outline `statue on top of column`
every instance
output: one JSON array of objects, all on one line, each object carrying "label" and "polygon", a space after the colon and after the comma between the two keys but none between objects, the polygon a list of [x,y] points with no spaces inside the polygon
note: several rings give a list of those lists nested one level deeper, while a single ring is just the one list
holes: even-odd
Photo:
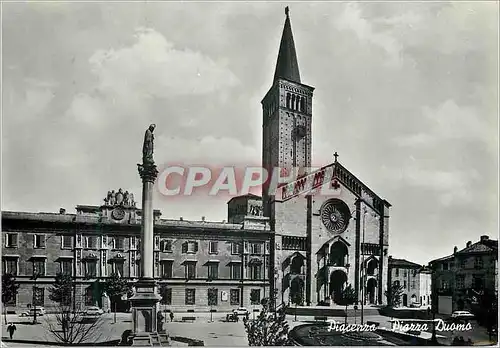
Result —
[{"label": "statue on top of column", "polygon": [[145,133],[144,139],[143,150],[143,164],[154,164],[153,153],[154,147],[153,143],[154,141],[154,137],[153,133],[156,126],[155,124],[151,124],[148,128]]}]

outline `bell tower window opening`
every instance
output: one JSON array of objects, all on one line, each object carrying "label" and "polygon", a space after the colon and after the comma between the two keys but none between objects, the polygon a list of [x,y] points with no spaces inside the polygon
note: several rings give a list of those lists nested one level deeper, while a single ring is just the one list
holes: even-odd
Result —
[{"label": "bell tower window opening", "polygon": [[286,96],[286,108],[290,108],[290,100],[291,98],[290,93],[287,93]]}]

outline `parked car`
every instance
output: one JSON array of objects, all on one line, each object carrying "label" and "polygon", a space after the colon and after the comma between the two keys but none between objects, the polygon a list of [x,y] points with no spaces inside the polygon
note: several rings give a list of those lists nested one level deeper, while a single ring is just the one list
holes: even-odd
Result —
[{"label": "parked car", "polygon": [[103,310],[100,308],[96,306],[90,306],[85,309],[83,314],[86,316],[99,316],[103,314]]},{"label": "parked car", "polygon": [[233,312],[234,313],[227,314],[226,317],[226,321],[229,322],[238,322],[239,320],[239,318],[237,314]]},{"label": "parked car", "polygon": [[467,311],[456,311],[452,313],[451,318],[456,319],[473,319],[475,316],[471,313]]},{"label": "parked car", "polygon": [[250,314],[250,313],[247,308],[243,307],[239,307],[239,308],[233,310],[233,314],[237,315],[238,316],[246,316]]},{"label": "parked car", "polygon": [[[33,308],[30,309],[21,313],[20,315],[21,317],[34,316],[35,312],[35,309]],[[46,314],[44,307],[36,307],[36,315],[38,316],[42,316]]]}]

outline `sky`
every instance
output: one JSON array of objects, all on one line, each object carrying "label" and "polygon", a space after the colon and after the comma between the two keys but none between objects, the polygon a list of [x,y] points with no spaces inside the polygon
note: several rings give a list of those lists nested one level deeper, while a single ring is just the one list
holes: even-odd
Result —
[{"label": "sky", "polygon": [[[421,264],[446,255],[485,234],[497,238],[498,226],[498,2],[461,2],[451,3],[424,2],[320,3],[228,3],[3,3],[2,118],[2,210],[57,212],[61,206],[73,213],[76,205],[100,205],[108,190],[128,189],[138,198],[141,194],[141,183],[137,170],[141,155],[144,132],[150,123],[155,123],[155,160],[159,166],[169,163],[222,165],[234,163],[256,165],[261,164],[262,110],[260,102],[271,86],[284,20],[284,6],[289,5],[302,82],[315,88],[313,106],[313,165],[330,164],[336,150],[341,163],[380,196],[391,203],[389,254]],[[162,218],[227,220],[227,197],[165,197],[156,192],[154,206],[162,211]]]}]

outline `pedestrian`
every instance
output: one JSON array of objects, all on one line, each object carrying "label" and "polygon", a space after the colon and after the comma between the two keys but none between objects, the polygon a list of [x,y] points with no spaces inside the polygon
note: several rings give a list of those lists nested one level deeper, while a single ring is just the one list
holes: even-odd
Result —
[{"label": "pedestrian", "polygon": [[170,315],[170,319],[172,323],[174,319],[174,315],[172,311],[171,310],[169,317]]},{"label": "pedestrian", "polygon": [[15,325],[11,323],[9,323],[7,329],[7,330],[9,333],[11,341],[13,339],[13,335],[16,330],[17,329]]}]

